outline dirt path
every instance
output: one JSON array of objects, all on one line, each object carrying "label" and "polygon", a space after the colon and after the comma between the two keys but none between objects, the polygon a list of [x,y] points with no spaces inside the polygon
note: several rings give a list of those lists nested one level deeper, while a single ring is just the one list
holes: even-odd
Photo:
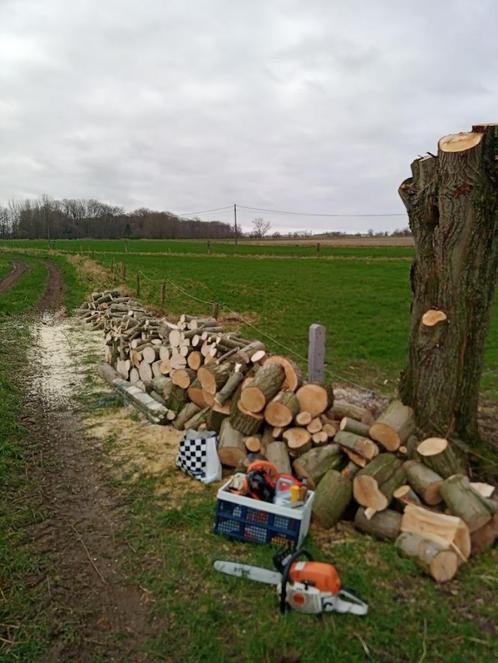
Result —
[{"label": "dirt path", "polygon": [[2,279],[0,281],[0,294],[4,293],[10,289],[13,286],[23,273],[30,271],[29,267],[23,262],[14,262],[11,272]]},{"label": "dirt path", "polygon": [[[94,661],[98,660],[125,661],[139,661],[148,660],[141,649],[145,638],[153,634],[158,626],[150,620],[146,594],[142,589],[128,585],[121,571],[120,562],[127,544],[116,535],[124,519],[124,496],[115,493],[110,487],[109,478],[101,453],[101,443],[86,436],[76,411],[80,407],[76,400],[83,386],[86,368],[81,359],[92,349],[88,331],[75,332],[74,323],[65,319],[61,312],[56,310],[62,300],[62,281],[58,269],[50,264],[47,288],[39,306],[44,311],[33,325],[33,344],[28,363],[29,368],[25,380],[30,387],[26,403],[29,418],[24,422],[30,430],[29,441],[36,451],[30,467],[31,477],[42,495],[46,518],[29,532],[40,552],[50,555],[49,573],[38,581],[47,583],[47,600],[44,609],[52,628],[52,644],[46,661]],[[93,337],[94,344],[102,341]]]}]

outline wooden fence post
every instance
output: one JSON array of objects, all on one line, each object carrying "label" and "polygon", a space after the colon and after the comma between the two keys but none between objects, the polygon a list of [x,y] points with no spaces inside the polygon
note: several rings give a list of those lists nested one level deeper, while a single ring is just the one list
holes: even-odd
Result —
[{"label": "wooden fence post", "polygon": [[140,272],[137,272],[136,275],[136,296],[139,297],[140,295]]},{"label": "wooden fence post", "polygon": [[320,254],[320,252],[321,246],[319,241],[316,245],[316,252],[317,258]]},{"label": "wooden fence post", "polygon": [[325,378],[325,348],[326,330],[325,326],[318,324],[311,324],[309,328],[308,366],[308,380],[311,382],[324,382]]},{"label": "wooden fence post", "polygon": [[163,307],[165,302],[165,287],[166,285],[164,281],[163,281],[161,285],[160,296],[160,301],[161,307]]},{"label": "wooden fence post", "polygon": [[214,303],[212,307],[212,317],[215,317],[213,318],[218,319],[219,311],[219,303]]}]

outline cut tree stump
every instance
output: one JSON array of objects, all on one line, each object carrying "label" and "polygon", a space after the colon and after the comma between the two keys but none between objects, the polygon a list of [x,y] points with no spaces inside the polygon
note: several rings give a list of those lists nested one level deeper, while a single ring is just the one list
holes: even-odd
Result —
[{"label": "cut tree stump", "polygon": [[467,561],[471,550],[470,535],[469,529],[462,519],[458,517],[435,512],[415,505],[406,505],[403,515],[401,525],[402,532],[409,532],[434,541],[449,549],[454,550],[462,561]]},{"label": "cut tree stump", "polygon": [[433,540],[426,539],[417,534],[404,532],[397,539],[395,544],[397,549],[404,555],[414,560],[420,568],[438,582],[443,583],[448,581],[454,578],[458,570],[459,562],[458,556],[456,552]]},{"label": "cut tree stump", "polygon": [[352,495],[352,489],[351,482],[337,471],[332,469],[327,471],[321,480],[316,489],[313,502],[312,511],[314,517],[321,526],[328,528],[333,527],[340,519],[350,502]]},{"label": "cut tree stump", "polygon": [[440,487],[440,494],[453,515],[458,516],[465,522],[471,533],[481,528],[489,522],[494,516],[497,510],[498,504],[488,499],[483,497],[471,487],[468,477],[461,475],[453,475],[445,480]]},{"label": "cut tree stump", "polygon": [[402,461],[397,458],[394,455],[385,453],[378,456],[357,474],[353,480],[353,493],[356,500],[360,505],[379,511],[386,509],[389,505],[395,490],[404,483],[406,477]]},{"label": "cut tree stump", "polygon": [[280,391],[284,378],[284,370],[280,364],[266,363],[255,375],[250,385],[242,389],[240,399],[243,406],[247,411],[254,413],[258,413],[262,411],[267,403]]},{"label": "cut tree stump", "polygon": [[308,383],[299,388],[296,393],[297,398],[299,402],[300,410],[309,412],[313,418],[327,411],[333,405],[333,389],[331,385],[326,385],[315,383]]},{"label": "cut tree stump", "polygon": [[306,478],[310,488],[313,489],[317,486],[320,480],[329,469],[337,469],[341,462],[341,458],[340,447],[334,443],[323,447],[314,448],[310,450],[294,460],[293,467],[295,474],[300,478]]},{"label": "cut tree stump", "polygon": [[440,488],[443,482],[443,478],[425,465],[413,460],[404,462],[404,466],[407,477],[409,483],[415,491],[422,499],[425,503],[432,506],[440,503],[442,499],[440,492]]},{"label": "cut tree stump", "polygon": [[265,420],[272,426],[279,427],[284,427],[290,424],[299,411],[299,403],[295,393],[289,390],[280,392],[267,404],[264,413]]},{"label": "cut tree stump", "polygon": [[357,511],[355,516],[354,523],[355,527],[361,531],[372,535],[383,540],[394,541],[400,534],[401,521],[402,517],[400,513],[391,509],[387,509],[383,511],[374,514],[370,519],[366,517],[364,508],[360,507]]},{"label": "cut tree stump", "polygon": [[446,438],[440,438],[434,437],[426,439],[418,445],[417,452],[422,462],[442,477],[447,478],[455,474],[466,474],[466,464],[463,459],[461,454]]}]

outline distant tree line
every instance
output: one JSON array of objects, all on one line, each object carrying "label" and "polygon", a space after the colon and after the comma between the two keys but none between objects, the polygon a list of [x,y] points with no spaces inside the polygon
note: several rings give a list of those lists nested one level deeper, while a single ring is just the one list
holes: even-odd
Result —
[{"label": "distant tree line", "polygon": [[232,225],[218,221],[202,221],[198,219],[182,218],[169,212],[141,208],[127,213],[122,207],[114,206],[92,199],[68,199],[56,200],[45,196],[35,200],[12,201],[5,207],[0,206],[0,238],[35,239],[39,238],[56,239],[94,238],[101,239],[132,238],[187,239],[198,239],[203,238],[222,239],[233,238],[234,232]]}]

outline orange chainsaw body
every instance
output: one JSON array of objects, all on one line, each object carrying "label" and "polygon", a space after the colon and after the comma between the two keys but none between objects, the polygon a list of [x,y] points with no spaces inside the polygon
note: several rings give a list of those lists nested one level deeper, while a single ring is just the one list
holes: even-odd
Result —
[{"label": "orange chainsaw body", "polygon": [[341,588],[341,584],[339,576],[334,566],[330,564],[311,561],[304,561],[300,562],[295,562],[292,566],[289,573],[289,580],[292,582],[297,582],[310,585],[323,592],[329,592],[334,595],[338,593]]}]

